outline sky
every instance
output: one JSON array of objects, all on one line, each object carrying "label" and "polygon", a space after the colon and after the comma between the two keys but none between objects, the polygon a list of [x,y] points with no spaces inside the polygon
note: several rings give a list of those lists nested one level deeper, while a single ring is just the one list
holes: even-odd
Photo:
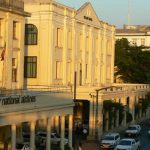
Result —
[{"label": "sky", "polygon": [[[83,4],[88,1],[89,2],[91,3],[95,11],[99,18],[99,19],[114,25],[118,28],[122,28],[124,24],[128,24],[128,0],[55,0],[58,1],[58,2],[74,8],[77,9]],[[137,25],[150,25],[150,0],[130,0],[130,20],[130,24]]]}]

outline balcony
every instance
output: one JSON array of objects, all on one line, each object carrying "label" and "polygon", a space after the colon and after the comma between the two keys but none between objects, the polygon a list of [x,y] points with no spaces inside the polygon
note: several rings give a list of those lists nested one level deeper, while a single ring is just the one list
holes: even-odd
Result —
[{"label": "balcony", "polygon": [[10,9],[18,11],[24,11],[24,2],[19,0],[0,0],[0,6],[1,8]]}]

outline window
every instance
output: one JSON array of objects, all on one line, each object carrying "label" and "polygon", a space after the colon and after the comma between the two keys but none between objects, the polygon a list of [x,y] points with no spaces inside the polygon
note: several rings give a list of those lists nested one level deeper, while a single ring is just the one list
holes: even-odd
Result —
[{"label": "window", "polygon": [[71,74],[72,76],[71,71],[72,73],[71,68],[71,62],[68,62],[67,65],[67,74],[68,84],[72,83],[71,82]]},{"label": "window", "polygon": [[88,72],[88,64],[86,64],[85,69],[85,77],[87,80]]},{"label": "window", "polygon": [[68,33],[68,49],[72,49],[72,34],[70,30]]},{"label": "window", "polygon": [[62,77],[62,66],[61,61],[56,61],[56,79],[61,79]]},{"label": "window", "polygon": [[82,50],[83,40],[83,35],[81,33],[79,36],[79,49]]},{"label": "window", "polygon": [[110,79],[111,75],[111,69],[109,65],[107,65],[107,72],[106,79]]},{"label": "window", "polygon": [[17,82],[17,68],[12,68],[12,82]]},{"label": "window", "polygon": [[137,43],[137,39],[135,37],[132,42],[135,46]]},{"label": "window", "polygon": [[16,58],[12,58],[12,82],[17,82],[17,69],[16,62]]},{"label": "window", "polygon": [[58,28],[57,29],[57,47],[62,47],[62,29]]},{"label": "window", "polygon": [[15,21],[13,21],[13,39],[17,39],[17,22]]},{"label": "window", "polygon": [[38,31],[36,26],[32,24],[26,24],[25,27],[25,45],[37,45]]},{"label": "window", "polygon": [[35,56],[25,56],[24,69],[25,69],[24,72],[24,77],[27,78],[36,78],[37,76],[37,57]]},{"label": "window", "polygon": [[141,39],[141,45],[144,46],[145,46],[145,39]]},{"label": "window", "polygon": [[86,51],[89,51],[89,36],[87,36],[86,39]]}]

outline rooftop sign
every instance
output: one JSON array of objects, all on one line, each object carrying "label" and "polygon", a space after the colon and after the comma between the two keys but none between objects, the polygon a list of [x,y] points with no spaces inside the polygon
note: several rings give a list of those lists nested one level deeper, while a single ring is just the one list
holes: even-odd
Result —
[{"label": "rooftop sign", "polygon": [[19,104],[32,103],[36,102],[36,96],[32,96],[26,95],[28,96],[16,96],[18,97],[14,96],[16,97],[10,97],[12,96],[0,98],[0,104],[3,105],[10,105]]}]

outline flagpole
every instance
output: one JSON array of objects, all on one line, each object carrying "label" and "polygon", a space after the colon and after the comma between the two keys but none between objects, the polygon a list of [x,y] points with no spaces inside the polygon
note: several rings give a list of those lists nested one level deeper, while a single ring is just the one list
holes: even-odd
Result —
[{"label": "flagpole", "polygon": [[128,0],[128,24],[129,26],[131,22],[130,21],[130,0]]}]

